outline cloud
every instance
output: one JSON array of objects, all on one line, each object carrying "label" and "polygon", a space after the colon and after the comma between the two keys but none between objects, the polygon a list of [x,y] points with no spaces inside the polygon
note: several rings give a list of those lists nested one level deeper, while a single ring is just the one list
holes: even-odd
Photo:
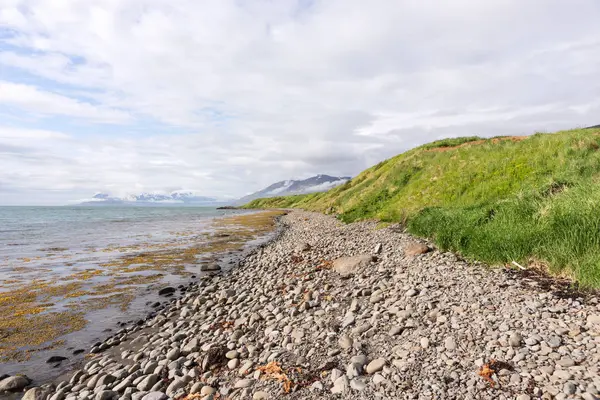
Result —
[{"label": "cloud", "polygon": [[59,115],[80,118],[84,118],[93,122],[108,122],[110,123],[125,122],[130,118],[127,113],[104,107],[100,107],[50,92],[41,90],[34,86],[2,81],[0,81],[0,104],[15,106],[26,111],[30,112],[34,115]]},{"label": "cloud", "polygon": [[0,112],[12,118],[0,132],[16,128],[24,132],[46,131],[61,132],[69,137],[47,137],[39,147],[34,140],[0,139],[0,144],[30,148],[26,156],[0,153],[2,164],[13,168],[0,170],[0,180],[23,190],[54,190],[55,201],[63,201],[71,192],[86,197],[97,189],[118,194],[141,190],[194,189],[209,195],[241,195],[282,179],[306,177],[318,173],[353,175],[376,162],[416,145],[445,136],[523,134],[597,124],[600,107],[600,27],[596,21],[600,6],[596,0],[532,0],[524,3],[515,0],[397,1],[321,0],[244,1],[228,0],[96,0],[93,5],[76,1],[6,0],[0,10]]}]

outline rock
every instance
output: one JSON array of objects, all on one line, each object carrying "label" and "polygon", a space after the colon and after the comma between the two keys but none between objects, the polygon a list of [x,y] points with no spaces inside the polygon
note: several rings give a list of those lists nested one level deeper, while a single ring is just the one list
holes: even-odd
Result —
[{"label": "rock", "polygon": [[210,386],[205,386],[201,388],[200,394],[203,396],[207,396],[216,393],[216,389]]},{"label": "rock", "polygon": [[95,400],[117,400],[119,396],[118,393],[110,390],[103,390],[99,392],[95,395]]},{"label": "rock", "polygon": [[217,264],[203,264],[200,266],[200,270],[203,271],[218,271],[222,268]]},{"label": "rock", "polygon": [[404,329],[402,327],[398,326],[393,326],[388,333],[391,336],[395,336],[402,333]]},{"label": "rock", "polygon": [[427,338],[422,338],[421,337],[420,342],[421,347],[425,349],[429,347],[429,339]]},{"label": "rock", "polygon": [[59,356],[52,356],[45,362],[48,363],[59,363],[63,361],[68,359],[67,357]]},{"label": "rock", "polygon": [[295,249],[296,253],[306,252],[307,251],[311,250],[311,245],[305,242],[302,242],[297,245]]},{"label": "rock", "polygon": [[110,374],[105,374],[107,375],[102,375],[98,380],[96,384],[96,388],[112,383],[117,379],[112,375]]},{"label": "rock", "polygon": [[419,292],[415,289],[409,289],[405,294],[406,297],[413,297],[417,295],[418,293]]},{"label": "rock", "polygon": [[573,382],[568,382],[564,385],[563,389],[563,393],[567,394],[568,395],[572,395],[576,393],[577,387]]},{"label": "rock", "polygon": [[600,314],[589,314],[586,319],[586,326],[589,328],[595,328],[600,330]]},{"label": "rock", "polygon": [[176,360],[180,355],[180,350],[177,348],[173,348],[167,353],[167,357],[166,355],[167,360]]},{"label": "rock", "polygon": [[363,366],[358,363],[352,363],[347,366],[346,371],[346,376],[351,379],[352,378],[360,376],[362,371],[362,367]]},{"label": "rock", "polygon": [[174,379],[169,385],[166,390],[167,395],[172,397],[172,395],[176,393],[181,388],[185,387],[186,383],[183,379]]},{"label": "rock", "polygon": [[559,336],[550,336],[546,341],[546,342],[550,348],[557,348],[561,346],[562,340]]},{"label": "rock", "polygon": [[234,350],[230,350],[232,351],[227,352],[225,356],[226,356],[227,359],[231,360],[239,357],[239,355],[238,351]]},{"label": "rock", "polygon": [[380,254],[382,250],[383,245],[380,243],[378,243],[375,248],[374,251],[375,254]]},{"label": "rock", "polygon": [[2,392],[19,391],[26,387],[31,381],[27,376],[21,375],[12,376],[4,379],[0,382],[0,393]]},{"label": "rock", "polygon": [[518,333],[514,332],[509,338],[509,343],[511,347],[520,347],[522,342],[522,336]]},{"label": "rock", "polygon": [[518,396],[517,395],[516,400],[531,400],[530,396],[526,394],[522,394]]},{"label": "rock", "polygon": [[373,377],[373,383],[376,385],[382,384],[381,383],[386,381],[386,379],[380,374],[376,373]]},{"label": "rock", "polygon": [[142,397],[142,400],[168,400],[169,397],[164,393],[159,391],[154,391],[146,394]]},{"label": "rock", "polygon": [[374,261],[374,257],[370,255],[358,255],[360,256],[348,257],[344,257],[334,260],[333,265],[333,269],[341,275],[343,276],[347,276],[355,274],[359,269],[364,268],[369,266],[372,261]]},{"label": "rock", "polygon": [[205,385],[201,382],[197,382],[193,384],[189,392],[189,394],[193,394],[200,393],[201,390],[204,386]]},{"label": "rock", "polygon": [[373,374],[383,369],[387,362],[384,358],[379,358],[374,360],[373,360],[367,365],[366,370],[367,374]]},{"label": "rock", "polygon": [[367,331],[371,328],[371,325],[367,323],[368,324],[363,324],[356,327],[352,329],[352,332],[353,334],[358,336]]},{"label": "rock", "polygon": [[151,374],[146,377],[139,383],[136,386],[138,390],[143,391],[147,391],[151,389],[159,380],[159,376],[154,374]]},{"label": "rock", "polygon": [[236,359],[232,359],[227,363],[227,367],[231,370],[235,369],[238,367],[240,362],[239,359],[235,358]]},{"label": "rock", "polygon": [[50,396],[49,400],[64,400],[65,398],[64,390],[60,390]]},{"label": "rock", "polygon": [[353,340],[347,335],[342,335],[338,341],[339,346],[343,349],[346,350],[351,348],[353,344]]},{"label": "rock", "polygon": [[241,375],[247,375],[250,371],[254,364],[254,362],[250,360],[248,360],[244,362],[238,371],[238,374]]},{"label": "rock", "polygon": [[449,351],[454,351],[456,348],[456,343],[454,337],[450,336],[445,339],[444,344],[445,349]]},{"label": "rock", "polygon": [[355,390],[360,391],[364,390],[366,388],[366,384],[361,380],[351,380],[350,383],[350,387]]},{"label": "rock", "polygon": [[413,243],[407,245],[404,250],[404,254],[407,256],[414,256],[423,254],[427,253],[432,250],[426,245],[421,243]]},{"label": "rock", "polygon": [[246,388],[252,386],[253,382],[254,382],[253,379],[240,379],[242,380],[238,380],[235,384],[235,388]]},{"label": "rock", "polygon": [[28,390],[24,395],[22,399],[23,400],[45,400],[50,392],[50,390],[41,388],[40,387],[36,387]]},{"label": "rock", "polygon": [[343,375],[336,379],[332,388],[331,391],[333,394],[337,394],[346,392],[349,384],[347,377]]},{"label": "rock", "polygon": [[255,400],[264,400],[269,399],[269,395],[267,392],[263,391],[258,391],[254,393],[252,399]]},{"label": "rock", "polygon": [[173,294],[176,290],[175,288],[171,287],[166,287],[161,289],[160,289],[158,293],[160,295],[165,296]]}]

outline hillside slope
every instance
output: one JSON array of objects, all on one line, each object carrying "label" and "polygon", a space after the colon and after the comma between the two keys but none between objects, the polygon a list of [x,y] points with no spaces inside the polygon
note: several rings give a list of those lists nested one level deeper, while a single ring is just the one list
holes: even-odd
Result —
[{"label": "hillside slope", "polygon": [[340,219],[346,222],[373,218],[386,222],[403,222],[411,233],[430,238],[441,248],[456,251],[467,257],[491,263],[522,262],[547,268],[553,273],[569,275],[585,286],[600,287],[600,128],[590,128],[524,137],[502,137],[487,139],[473,137],[441,140],[418,147],[369,168],[347,183],[325,193],[254,200],[246,208],[298,208],[338,214]]}]

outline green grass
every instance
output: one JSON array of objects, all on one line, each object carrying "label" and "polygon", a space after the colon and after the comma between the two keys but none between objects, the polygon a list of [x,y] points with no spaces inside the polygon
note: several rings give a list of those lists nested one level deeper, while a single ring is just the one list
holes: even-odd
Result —
[{"label": "green grass", "polygon": [[245,207],[252,208],[297,208],[338,214],[341,221],[350,222],[366,219],[375,219],[385,222],[403,222],[410,233],[432,239],[440,248],[457,252],[466,257],[494,264],[510,262],[533,263],[546,266],[551,273],[570,276],[586,287],[600,287],[600,128],[565,131],[552,134],[536,134],[520,140],[507,137],[484,139],[476,137],[447,139],[420,146],[369,168],[347,183],[326,193],[255,200]]}]

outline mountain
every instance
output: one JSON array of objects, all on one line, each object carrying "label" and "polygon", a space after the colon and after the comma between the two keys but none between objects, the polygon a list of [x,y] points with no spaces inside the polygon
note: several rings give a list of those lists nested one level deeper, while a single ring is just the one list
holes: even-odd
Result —
[{"label": "mountain", "polygon": [[350,180],[350,177],[334,177],[327,175],[317,175],[304,180],[288,180],[275,183],[261,190],[241,198],[235,202],[235,204],[242,205],[259,198],[293,195],[298,194],[305,194],[319,192],[323,192],[340,185]]},{"label": "mountain", "polygon": [[94,206],[111,205],[187,205],[210,206],[222,205],[226,203],[211,197],[200,196],[191,191],[175,191],[170,193],[159,193],[161,192],[133,194],[123,197],[115,197],[105,193],[97,193],[89,199],[79,200],[80,205]]}]

